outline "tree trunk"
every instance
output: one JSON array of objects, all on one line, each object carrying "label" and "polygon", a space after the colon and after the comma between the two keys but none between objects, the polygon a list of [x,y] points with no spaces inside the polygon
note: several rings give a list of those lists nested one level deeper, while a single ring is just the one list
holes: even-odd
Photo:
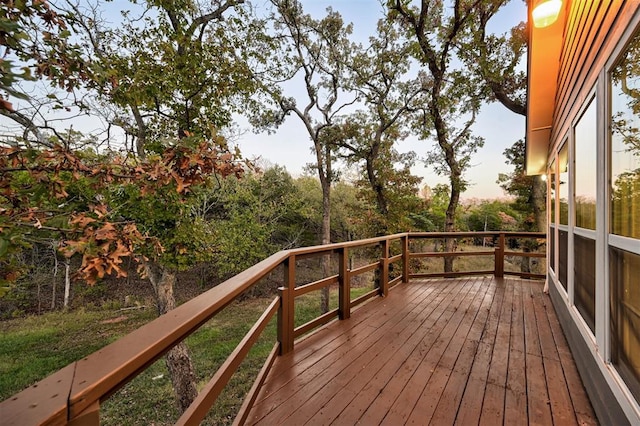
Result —
[{"label": "tree trunk", "polygon": [[[172,348],[165,356],[166,365],[168,369],[174,390],[177,406],[181,413],[185,411],[197,396],[195,373],[186,343],[182,342]],[[175,300],[173,291],[176,281],[176,276],[174,272],[160,266],[146,263],[145,268],[147,274],[153,287],[155,295],[157,308],[159,316],[165,314],[175,308]]]},{"label": "tree trunk", "polygon": [[[539,176],[534,176],[532,180],[531,192],[528,201],[532,207],[532,211],[534,218],[533,223],[525,230],[534,232],[538,231],[539,232],[545,231],[546,227],[545,194],[546,185]],[[536,241],[528,240],[523,244],[523,250],[525,253],[537,251],[538,245]],[[522,257],[521,264],[521,272],[530,273],[531,271],[531,257]]]},{"label": "tree trunk", "polygon": [[[331,243],[331,225],[330,221],[331,205],[330,195],[331,191],[331,150],[329,145],[325,143],[324,150],[324,155],[325,173],[319,167],[319,175],[322,189],[323,199],[322,236],[322,245]],[[325,313],[329,311],[329,302],[330,294],[329,287],[325,287],[321,290],[320,307],[321,312]],[[331,275],[330,259],[330,255],[326,255],[322,257],[322,269],[323,277],[327,277]]]},{"label": "tree trunk", "polygon": [[[378,177],[374,168],[374,160],[371,158],[366,158],[366,167],[367,177],[369,181],[371,187],[375,194],[378,213],[386,219],[388,212],[388,206],[386,197],[384,191],[384,185]],[[377,235],[386,235],[386,230],[380,230]]]},{"label": "tree trunk", "polygon": [[[52,291],[51,306],[51,310],[54,310],[56,305],[56,284],[57,280],[55,276],[52,282]],[[55,270],[56,272],[56,276],[57,274],[57,266]]]},{"label": "tree trunk", "polygon": [[[58,263],[57,252],[55,247],[55,243],[52,244],[52,248],[54,264],[53,270],[52,289],[52,295],[51,310],[55,309],[56,285],[58,270]],[[40,313],[40,307],[41,309],[40,300],[40,284],[38,280],[38,313]]]},{"label": "tree trunk", "polygon": [[[322,244],[328,244],[331,242],[330,231],[330,181],[322,185],[323,199],[322,239]],[[329,300],[330,296],[328,287],[324,287],[321,291],[320,309],[323,314],[329,311]],[[331,275],[331,271],[330,262],[331,262],[330,255],[324,255],[322,258],[322,272],[324,277],[327,277]]]},{"label": "tree trunk", "polygon": [[65,277],[64,298],[64,302],[63,306],[65,310],[69,307],[70,297],[70,288],[71,284],[70,275],[70,260],[69,258],[65,258],[64,267],[65,265]]},{"label": "tree trunk", "polygon": [[546,185],[540,176],[534,176],[531,198],[531,203],[537,229],[534,231],[543,232],[546,228]]},{"label": "tree trunk", "polygon": [[[460,193],[459,185],[452,175],[451,182],[451,195],[449,204],[446,211],[445,220],[445,232],[455,232],[455,215],[459,201]],[[444,259],[444,272],[453,272],[454,258],[450,256],[446,256]],[[455,249],[455,238],[445,238],[445,252],[453,252]]]}]

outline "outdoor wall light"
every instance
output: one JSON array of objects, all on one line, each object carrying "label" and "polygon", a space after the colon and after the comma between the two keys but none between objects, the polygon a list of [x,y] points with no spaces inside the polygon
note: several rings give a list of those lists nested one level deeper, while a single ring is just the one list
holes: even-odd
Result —
[{"label": "outdoor wall light", "polygon": [[534,8],[532,12],[533,21],[535,28],[543,28],[548,26],[554,23],[557,19],[561,9],[562,5],[562,0],[541,0]]}]

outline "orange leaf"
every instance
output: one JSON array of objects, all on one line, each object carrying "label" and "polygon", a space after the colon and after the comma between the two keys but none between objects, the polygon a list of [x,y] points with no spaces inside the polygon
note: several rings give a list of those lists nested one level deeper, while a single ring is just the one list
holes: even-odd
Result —
[{"label": "orange leaf", "polygon": [[112,223],[107,222],[99,229],[94,233],[94,237],[98,240],[115,240],[117,237],[117,232],[115,227]]},{"label": "orange leaf", "polygon": [[79,214],[72,217],[72,219],[70,222],[71,225],[77,225],[75,224],[81,225],[79,226],[83,228],[85,227],[89,224],[95,222],[96,222],[96,220],[90,217],[88,217],[83,214]]}]

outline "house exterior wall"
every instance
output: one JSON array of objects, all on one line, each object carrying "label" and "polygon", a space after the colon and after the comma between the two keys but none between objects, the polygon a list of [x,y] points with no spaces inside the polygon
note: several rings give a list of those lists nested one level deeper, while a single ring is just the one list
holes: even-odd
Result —
[{"label": "house exterior wall", "polygon": [[[640,220],[640,103],[640,0],[595,1],[565,0],[565,19],[555,25],[563,25],[557,82],[547,161],[549,244],[548,280],[551,296],[597,414],[602,424],[640,424],[640,230],[636,229]],[[537,102],[530,97],[527,102]]]}]

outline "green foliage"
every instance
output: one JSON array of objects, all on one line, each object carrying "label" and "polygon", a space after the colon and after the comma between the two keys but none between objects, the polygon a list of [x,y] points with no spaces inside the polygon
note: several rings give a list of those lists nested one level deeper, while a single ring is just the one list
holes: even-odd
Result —
[{"label": "green foliage", "polygon": [[211,236],[210,247],[211,259],[219,276],[226,277],[236,274],[258,262],[278,250],[316,244],[321,220],[321,193],[317,179],[301,178],[294,180],[282,167],[274,167],[261,172],[256,172],[245,175],[242,179],[226,179],[213,191],[199,193],[199,204],[194,206],[197,213],[207,225]]},{"label": "green foliage", "polygon": [[512,207],[522,215],[522,220],[521,229],[529,231],[539,231],[544,229],[545,204],[545,194],[546,192],[544,183],[539,176],[527,176],[525,169],[525,145],[524,140],[519,140],[512,146],[504,150],[504,154],[506,158],[506,163],[514,167],[514,171],[509,174],[500,174],[497,183],[509,194],[516,197]]},{"label": "green foliage", "polygon": [[627,236],[634,238],[640,238],[640,169],[623,173],[619,175],[613,184],[612,203],[612,229],[616,234]]},{"label": "green foliage", "polygon": [[0,113],[6,115],[15,112],[9,98],[27,99],[28,95],[20,85],[21,81],[32,81],[39,77],[48,79],[60,87],[69,91],[79,86],[80,82],[87,77],[86,71],[78,54],[77,47],[68,41],[71,35],[64,17],[59,14],[45,1],[27,0],[23,1],[4,2],[0,12],[0,45],[6,49],[0,62]]},{"label": "green foliage", "polygon": [[[79,34],[90,48],[85,53],[87,62],[93,71],[93,79],[89,86],[106,102],[119,108],[114,122],[137,139],[138,153],[155,152],[155,144],[167,136],[182,137],[186,135],[209,137],[218,129],[228,124],[240,98],[254,92],[254,81],[250,63],[264,61],[264,54],[270,50],[261,43],[266,40],[261,22],[251,16],[250,9],[243,6],[244,1],[235,0],[222,3],[218,2],[210,3],[195,1],[173,2],[147,1],[125,12],[118,27],[104,22],[91,22],[96,18],[75,11],[72,19]],[[244,43],[249,38],[253,43]]]},{"label": "green foliage", "polygon": [[520,22],[505,33],[498,34],[489,30],[492,26],[492,21],[497,20],[501,9],[511,0],[490,0],[477,2],[466,32],[461,42],[457,54],[460,60],[477,76],[484,91],[485,101],[492,102],[497,101],[516,114],[526,115],[526,72],[522,70],[521,64],[525,55],[527,44],[527,26],[525,22]]},{"label": "green foliage", "polygon": [[515,231],[520,230],[521,223],[520,216],[507,202],[497,201],[484,202],[477,206],[470,207],[463,220],[466,224],[467,231]]},{"label": "green foliage", "polygon": [[412,230],[432,232],[444,231],[445,227],[446,212],[450,201],[450,188],[445,184],[438,184],[432,189],[427,186],[423,188],[422,193],[425,203],[424,209],[413,211],[408,214],[409,219],[413,222]]}]

